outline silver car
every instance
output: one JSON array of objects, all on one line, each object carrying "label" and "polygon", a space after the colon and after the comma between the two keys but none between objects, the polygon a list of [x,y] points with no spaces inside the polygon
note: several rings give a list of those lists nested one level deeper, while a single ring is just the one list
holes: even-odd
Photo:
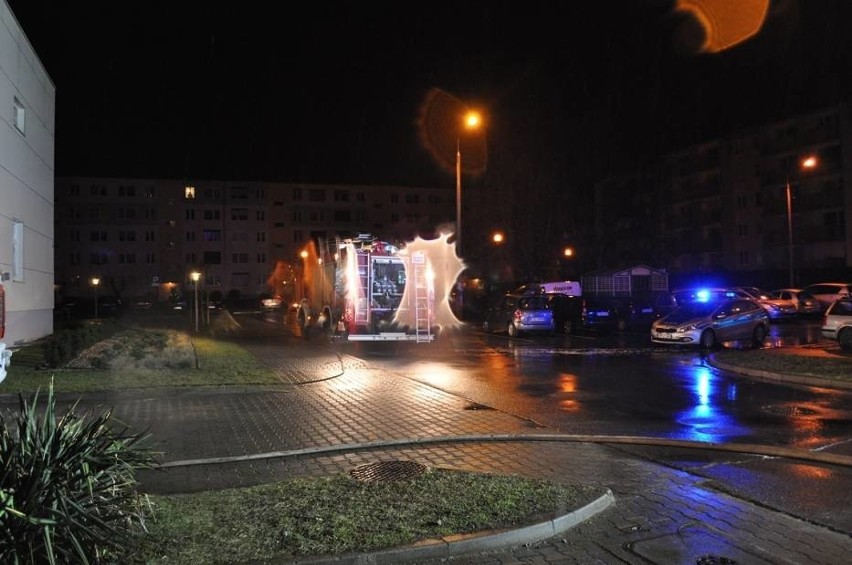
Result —
[{"label": "silver car", "polygon": [[763,306],[753,299],[731,296],[716,300],[702,301],[698,300],[689,302],[677,307],[673,312],[653,323],[651,331],[652,342],[660,344],[674,344],[697,345],[705,349],[711,349],[724,342],[749,340],[754,347],[761,347],[768,333],[769,316]]},{"label": "silver car", "polygon": [[535,332],[554,333],[556,328],[554,318],[554,314],[548,296],[543,293],[531,293],[522,295],[514,294],[508,294],[503,297],[489,309],[483,322],[483,330],[487,332],[505,332],[512,337],[527,333]]}]

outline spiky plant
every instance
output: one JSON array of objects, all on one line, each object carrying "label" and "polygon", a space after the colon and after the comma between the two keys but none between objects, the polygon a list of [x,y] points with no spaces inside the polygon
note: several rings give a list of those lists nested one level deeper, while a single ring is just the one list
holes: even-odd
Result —
[{"label": "spiky plant", "polygon": [[76,401],[61,418],[57,418],[52,381],[44,405],[40,406],[38,390],[29,401],[19,394],[19,410],[0,414],[0,563],[98,563],[116,559],[127,545],[145,526],[145,505],[137,491],[136,470],[154,466],[153,454],[144,447],[148,435],[129,433],[126,427],[117,431],[110,426],[112,410],[96,415],[88,413],[78,417]]}]

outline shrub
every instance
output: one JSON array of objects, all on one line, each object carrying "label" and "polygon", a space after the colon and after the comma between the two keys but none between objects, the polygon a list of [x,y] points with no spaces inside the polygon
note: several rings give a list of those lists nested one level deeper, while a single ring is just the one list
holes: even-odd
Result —
[{"label": "shrub", "polygon": [[43,346],[44,361],[47,366],[53,368],[60,367],[72,360],[84,350],[99,341],[108,338],[120,330],[120,325],[112,321],[99,321],[82,325],[73,325],[55,332],[44,341]]},{"label": "shrub", "polygon": [[139,469],[152,468],[154,463],[151,453],[143,447],[148,435],[127,434],[127,428],[117,432],[110,428],[111,410],[97,416],[76,416],[76,403],[60,418],[56,418],[55,399],[51,382],[44,408],[39,405],[39,392],[35,393],[29,402],[19,395],[20,411],[0,415],[0,563],[34,563],[103,562],[118,558],[136,535],[144,529],[145,507],[136,490],[135,472]]}]

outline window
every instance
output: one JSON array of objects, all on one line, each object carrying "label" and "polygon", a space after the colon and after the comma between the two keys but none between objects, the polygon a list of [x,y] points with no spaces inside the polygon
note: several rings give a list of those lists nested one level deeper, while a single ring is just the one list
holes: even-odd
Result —
[{"label": "window", "polygon": [[301,230],[294,230],[293,235],[293,240],[295,243],[299,243],[303,241],[303,234]]},{"label": "window", "polygon": [[195,242],[196,240],[196,233],[193,231],[188,231],[190,232],[186,232],[186,241],[189,242]]},{"label": "window", "polygon": [[119,241],[125,242],[123,241],[131,242],[136,241],[135,231],[119,231]]},{"label": "window", "polygon": [[23,222],[17,221],[13,221],[12,246],[12,280],[16,282],[24,282],[24,226]]},{"label": "window", "polygon": [[74,252],[69,254],[69,264],[72,265],[79,265],[80,263],[80,253],[78,252]]},{"label": "window", "polygon": [[119,208],[118,215],[119,219],[136,219],[135,209],[131,208]]},{"label": "window", "polygon": [[135,186],[126,186],[122,185],[119,186],[118,195],[121,197],[135,197]]},{"label": "window", "polygon": [[144,190],[144,194],[145,198],[153,198],[155,190],[154,187],[146,187]]},{"label": "window", "polygon": [[185,199],[189,200],[194,199],[196,194],[195,187],[193,186],[186,186],[185,189]]},{"label": "window", "polygon": [[25,131],[26,111],[24,106],[22,102],[15,96],[13,99],[14,122],[15,128],[23,135],[25,135]]},{"label": "window", "polygon": [[80,194],[80,186],[75,184],[76,185],[71,185],[69,193],[73,196],[79,196]]},{"label": "window", "polygon": [[230,187],[230,198],[234,200],[246,200],[248,196],[248,191],[246,187]]},{"label": "window", "polygon": [[79,242],[80,240],[80,231],[78,230],[71,230],[70,237],[70,241],[75,242]]},{"label": "window", "polygon": [[309,196],[308,198],[310,202],[324,202],[326,197],[324,189],[317,189],[309,189]]},{"label": "window", "polygon": [[265,211],[261,210],[257,210],[259,211],[256,211],[256,220],[261,221],[265,221]]},{"label": "window", "polygon": [[299,210],[295,210],[293,213],[293,222],[296,223],[301,223],[302,221],[302,212]]},{"label": "window", "polygon": [[248,263],[248,253],[232,253],[232,263],[237,264],[241,264]]},{"label": "window", "polygon": [[334,191],[334,202],[349,202],[349,192],[345,190],[338,189]]},{"label": "window", "polygon": [[249,284],[249,274],[244,272],[236,272],[232,274],[232,284],[235,286],[245,286]]},{"label": "window", "polygon": [[203,262],[205,265],[216,264],[221,264],[221,252],[207,251],[203,255]]},{"label": "window", "polygon": [[334,222],[347,223],[351,221],[351,212],[348,210],[334,210]]},{"label": "window", "polygon": [[266,240],[266,236],[265,232],[257,232],[257,242],[265,242]]},{"label": "window", "polygon": [[204,220],[220,220],[221,216],[219,209],[208,209],[204,211]]},{"label": "window", "polygon": [[231,221],[247,221],[248,217],[248,209],[236,208],[231,210]]},{"label": "window", "polygon": [[153,230],[149,230],[145,232],[145,241],[147,242],[151,242],[155,241],[155,233]]},{"label": "window", "polygon": [[258,253],[257,256],[257,263],[260,264],[265,264],[266,262],[266,254],[264,253]]},{"label": "window", "polygon": [[237,231],[232,233],[232,241],[235,242],[244,242],[248,241],[248,233],[244,231]]},{"label": "window", "polygon": [[90,185],[90,196],[106,196],[106,187],[102,185]]},{"label": "window", "polygon": [[107,236],[107,231],[91,231],[90,234],[90,241],[94,242],[103,241],[108,241]]},{"label": "window", "polygon": [[195,218],[195,210],[193,209],[186,209],[185,212],[185,219],[188,220],[194,220]]},{"label": "window", "polygon": [[293,198],[292,196],[293,201],[301,201],[302,199],[302,192],[301,188],[294,188],[293,191]]},{"label": "window", "polygon": [[192,264],[196,263],[196,253],[194,252],[189,252],[187,253],[186,254],[186,261],[184,261],[188,264]]},{"label": "window", "polygon": [[146,256],[146,264],[155,264],[156,260],[156,257],[154,253],[147,253]]},{"label": "window", "polygon": [[215,241],[221,241],[221,230],[203,230],[204,241],[210,242]]},{"label": "window", "polygon": [[127,254],[119,254],[119,264],[136,264],[136,253],[129,253]]},{"label": "window", "polygon": [[391,203],[398,203],[399,201],[399,194],[395,193],[392,193],[390,199]]}]

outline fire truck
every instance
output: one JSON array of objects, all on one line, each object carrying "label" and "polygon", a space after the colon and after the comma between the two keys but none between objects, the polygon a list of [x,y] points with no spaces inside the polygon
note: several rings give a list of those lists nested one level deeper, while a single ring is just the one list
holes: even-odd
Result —
[{"label": "fire truck", "polygon": [[321,241],[316,245],[311,244],[303,255],[302,297],[297,306],[296,321],[305,336],[321,331],[334,338],[352,341],[400,341],[431,342],[435,336],[435,298],[434,277],[428,255],[425,251],[411,251],[374,238],[368,234],[360,234],[352,238]]}]

